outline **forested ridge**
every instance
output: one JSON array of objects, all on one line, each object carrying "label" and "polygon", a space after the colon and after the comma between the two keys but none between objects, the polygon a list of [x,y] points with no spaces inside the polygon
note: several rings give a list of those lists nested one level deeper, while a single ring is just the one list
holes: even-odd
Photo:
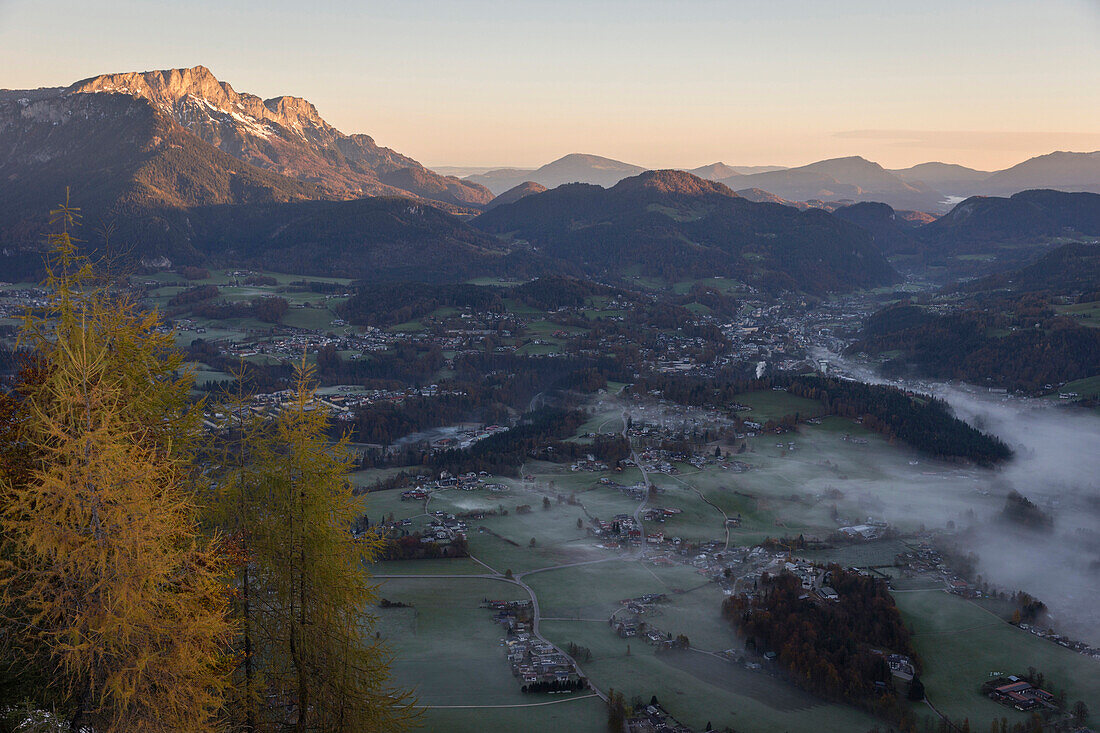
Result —
[{"label": "forested ridge", "polygon": [[820,293],[891,283],[898,277],[864,230],[820,210],[801,211],[777,204],[756,203],[740,198],[730,190],[679,171],[648,171],[607,189],[585,184],[570,184],[494,208],[472,222],[483,231],[520,238],[538,245],[544,254],[582,267],[591,273],[620,273],[631,267],[669,280],[720,275],[742,278],[774,292],[790,290]]},{"label": "forested ridge", "polygon": [[822,410],[815,415],[793,415],[779,422],[791,425],[808,417],[834,415],[861,420],[863,426],[940,458],[971,460],[982,465],[990,465],[1011,458],[1011,451],[1000,439],[981,432],[953,415],[945,402],[928,396],[909,393],[894,387],[817,376],[788,374],[759,379],[709,379],[659,375],[639,380],[632,389],[642,392],[660,391],[667,399],[684,404],[729,409],[738,394],[761,389],[783,388],[792,394],[821,402]]},{"label": "forested ridge", "polygon": [[899,305],[880,311],[868,319],[857,341],[849,348],[850,352],[876,354],[900,352],[883,363],[885,374],[896,376],[911,374],[939,379],[966,381],[1028,392],[1042,391],[1045,385],[1055,385],[1096,375],[1100,365],[1100,329],[1080,325],[1072,319],[1058,315],[1045,300],[1024,296],[1016,298],[1009,306],[1014,312],[1007,313],[994,302],[986,301],[982,310],[966,309],[944,314],[933,313],[914,305]]}]

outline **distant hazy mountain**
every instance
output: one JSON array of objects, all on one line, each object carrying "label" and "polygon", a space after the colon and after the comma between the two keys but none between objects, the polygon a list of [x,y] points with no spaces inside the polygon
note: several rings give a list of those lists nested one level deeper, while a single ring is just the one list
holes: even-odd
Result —
[{"label": "distant hazy mountain", "polygon": [[748,175],[752,174],[779,171],[788,169],[788,166],[760,165],[755,166],[729,166],[733,171],[737,173]]},{"label": "distant hazy mountain", "polygon": [[1009,195],[1027,190],[1048,189],[1070,192],[1089,192],[1100,193],[1100,153],[1056,152],[1031,158],[1005,170],[993,172],[980,171],[953,164],[939,163],[926,163],[906,169],[891,171],[907,182],[922,182],[943,193],[958,196],[983,195]]},{"label": "distant hazy mountain", "polygon": [[614,185],[624,178],[646,170],[642,167],[594,155],[574,153],[563,157],[534,170],[506,168],[470,176],[464,180],[484,186],[497,195],[528,181],[537,183],[548,188],[553,188],[566,183],[590,183],[606,187]]},{"label": "distant hazy mountain", "polygon": [[472,222],[485,231],[524,240],[546,256],[577,265],[591,274],[620,275],[631,272],[677,277],[725,275],[740,278],[770,290],[801,290],[813,293],[892,283],[898,277],[863,229],[818,210],[799,211],[789,206],[746,201],[721,183],[705,180],[682,171],[649,171],[623,180],[609,189],[587,184],[566,185],[487,211]]},{"label": "distant hazy mountain", "polygon": [[1063,191],[1100,193],[1100,151],[1088,153],[1056,152],[1032,158],[1005,170],[992,174],[982,183],[981,190],[986,193],[997,194],[1009,194],[1029,189],[1049,188]]},{"label": "distant hazy mountain", "polygon": [[1028,190],[1006,198],[979,196],[969,198],[957,205],[947,214],[919,230],[922,239],[944,248],[956,248],[962,245],[970,246],[1001,245],[1016,242],[1031,243],[1053,238],[1080,236],[1089,237],[1100,236],[1100,194],[1076,192],[1072,193],[1050,190]]},{"label": "distant hazy mountain", "polygon": [[548,190],[546,187],[534,182],[527,181],[509,190],[494,198],[484,209],[488,210],[504,204],[514,203],[516,201],[527,196],[543,192]]},{"label": "distant hazy mountain", "polygon": [[904,169],[899,169],[890,171],[906,182],[922,182],[945,194],[963,196],[972,194],[980,187],[980,183],[993,174],[987,171],[981,171],[954,164],[935,162],[928,162]]},{"label": "distant hazy mountain", "polygon": [[805,201],[813,200],[849,202],[870,201],[885,202],[896,208],[924,210],[942,210],[945,196],[924,183],[905,181],[874,163],[857,156],[821,161],[797,168],[739,176],[727,182],[739,188],[744,187],[760,188],[788,200]]},{"label": "distant hazy mountain", "polygon": [[709,180],[720,180],[742,175],[739,171],[732,167],[720,162],[711,164],[692,169],[687,170],[690,174]]},{"label": "distant hazy mountain", "polygon": [[762,203],[772,203],[785,205],[800,209],[804,209],[811,208],[809,204],[799,201],[791,201],[780,197],[768,191],[758,188],[748,188],[746,189],[739,189],[735,192],[741,197],[753,202]]},{"label": "distant hazy mountain", "polygon": [[227,83],[219,81],[206,67],[198,66],[187,69],[108,74],[77,82],[64,91],[65,96],[110,92],[144,99],[194,135],[238,159],[258,167],[315,184],[337,197],[347,198],[368,195],[392,195],[404,193],[463,206],[477,206],[488,202],[492,196],[488,190],[457,178],[440,176],[408,157],[378,145],[367,134],[346,135],[325,122],[311,103],[298,97],[282,96],[264,100],[252,94],[238,93]]}]

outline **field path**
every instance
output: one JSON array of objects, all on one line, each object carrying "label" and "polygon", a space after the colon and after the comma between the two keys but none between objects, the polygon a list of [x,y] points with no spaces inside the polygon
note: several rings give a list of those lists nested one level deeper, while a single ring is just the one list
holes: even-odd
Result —
[{"label": "field path", "polygon": [[[420,578],[469,579],[480,579],[495,580],[517,585],[526,591],[531,602],[532,612],[532,635],[538,640],[551,646],[564,656],[571,660],[579,674],[584,674],[580,664],[568,653],[542,636],[539,628],[541,613],[537,593],[521,579],[525,575],[552,570],[623,559],[618,557],[572,563],[541,568],[514,575],[510,578],[470,554],[470,558],[491,572],[480,574],[376,574],[372,578],[383,579],[416,579]],[[440,708],[529,707],[540,705],[555,704],[581,698],[575,697],[569,699],[542,703],[492,706],[423,706],[425,707]],[[590,689],[605,702],[609,700],[608,696],[596,686],[588,676],[584,675]]]},{"label": "field path", "polygon": [[641,545],[644,549],[646,540],[645,535],[645,528],[640,516],[648,501],[649,487],[650,485],[648,475],[628,435],[628,428],[629,424],[627,410],[624,406],[622,413],[623,430],[621,434],[631,447],[631,457],[642,476],[644,486],[646,487],[646,492],[634,513],[634,520],[640,531]]},{"label": "field path", "polygon": [[600,697],[595,693],[585,695],[568,697],[563,699],[534,703],[495,705],[418,705],[413,707],[424,709],[488,709],[511,708],[526,708],[560,704],[565,703],[582,700],[594,697]]},{"label": "field path", "polygon": [[709,500],[698,488],[677,476],[669,476],[696,493],[702,501],[716,510],[723,516],[723,527],[725,534],[725,544],[724,549],[728,551],[730,541],[729,518],[725,511],[720,507]]}]

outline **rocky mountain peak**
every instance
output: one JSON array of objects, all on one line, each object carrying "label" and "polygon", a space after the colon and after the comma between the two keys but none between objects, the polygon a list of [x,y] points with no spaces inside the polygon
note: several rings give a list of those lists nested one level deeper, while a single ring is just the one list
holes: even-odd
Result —
[{"label": "rocky mountain peak", "polygon": [[[123,96],[132,98],[140,106],[148,105],[158,115],[226,154],[262,169],[318,186],[327,197],[350,198],[365,196],[419,196],[468,211],[490,202],[492,193],[479,185],[437,175],[411,158],[376,144],[368,135],[346,135],[327,123],[309,100],[293,96],[279,96],[267,99],[237,90],[219,79],[206,67],[201,65],[188,68],[105,74],[78,81],[51,98],[49,108],[20,110],[24,117],[67,120],[66,110],[93,101],[93,95],[120,97],[111,103],[125,103]],[[34,91],[4,93],[6,97],[16,93],[15,101],[31,101]]]},{"label": "rocky mountain peak", "polygon": [[66,91],[71,94],[90,93],[120,93],[148,100],[155,106],[170,114],[187,128],[216,115],[228,118],[242,124],[245,130],[258,137],[267,137],[272,133],[263,123],[272,122],[305,137],[310,130],[330,134],[334,131],[320,116],[314,105],[304,99],[286,96],[263,100],[256,95],[236,92],[230,84],[219,81],[207,67],[199,65],[189,68],[110,74],[105,74],[75,83]]},{"label": "rocky mountain peak", "polygon": [[286,127],[298,131],[305,127],[327,128],[328,124],[322,119],[314,105],[304,98],[289,96],[278,96],[264,101],[264,106]]},{"label": "rocky mountain peak", "polygon": [[157,105],[172,105],[189,96],[202,98],[221,107],[227,107],[238,100],[238,96],[229,85],[218,81],[206,66],[196,66],[191,68],[105,74],[76,82],[67,89],[71,93],[88,93],[109,92],[126,94],[147,99]]}]

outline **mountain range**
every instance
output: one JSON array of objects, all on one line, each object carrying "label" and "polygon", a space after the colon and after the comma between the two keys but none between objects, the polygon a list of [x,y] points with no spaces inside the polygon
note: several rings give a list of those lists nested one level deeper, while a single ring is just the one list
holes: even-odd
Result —
[{"label": "mountain range", "polygon": [[749,202],[720,182],[708,181],[680,170],[646,171],[607,188],[581,183],[564,185],[496,207],[473,220],[474,226],[486,232],[529,244],[541,255],[571,263],[592,275],[619,277],[634,274],[659,276],[669,279],[726,275],[769,290],[800,290],[819,293],[892,283],[899,279],[865,230],[819,209],[800,210],[779,204]]},{"label": "mountain range", "polygon": [[[264,100],[248,93],[238,93],[229,84],[218,80],[206,67],[198,66],[192,68],[102,75],[77,82],[65,88],[0,92],[3,129],[9,134],[28,134],[33,124],[87,127],[106,118],[88,96],[127,97],[133,105],[126,115],[148,116],[147,108],[165,124],[173,123],[224,153],[257,168],[315,186],[314,197],[341,199],[383,195],[411,196],[440,202],[453,210],[475,208],[491,201],[492,193],[474,183],[434,173],[411,158],[376,144],[370,136],[361,134],[346,135],[328,124],[309,101],[296,97],[282,96]],[[19,165],[19,151],[5,145],[5,166]]]},{"label": "mountain range", "polygon": [[[1024,190],[1047,188],[1072,192],[1083,191],[1100,192],[1100,153],[1057,152],[1030,159],[1003,171],[981,171],[954,164],[935,162],[924,163],[909,168],[888,170],[878,164],[858,156],[829,159],[794,168],[778,166],[732,166],[719,162],[686,171],[701,178],[720,181],[737,191],[747,191],[753,200],[768,200],[831,209],[860,202],[884,202],[896,209],[943,213],[959,200],[972,195],[1010,195]],[[537,169],[505,168],[477,173],[464,179],[484,185],[496,195],[528,181],[550,188],[569,182],[591,183],[607,187],[645,169],[641,166],[592,155],[571,154]]]},{"label": "mountain range", "polygon": [[534,170],[506,168],[469,176],[464,180],[484,186],[497,195],[526,182],[534,182],[549,189],[568,183],[581,182],[608,187],[614,185],[623,179],[643,172],[646,168],[598,156],[575,153],[563,157]]},{"label": "mountain range", "polygon": [[949,253],[1010,237],[1027,244],[1100,233],[1100,195],[1032,190],[1006,198],[973,196],[930,225],[929,205],[960,186],[1012,187],[1034,181],[1088,188],[1099,154],[1053,153],[992,174],[937,162],[894,172],[859,157],[840,158],[789,169],[736,167],[717,162],[688,171],[655,171],[593,155],[569,155],[535,170],[497,169],[464,179],[441,175],[363,134],[345,134],[328,124],[308,100],[287,96],[265,99],[239,92],[199,66],[188,69],[101,75],[63,87],[0,92],[0,267],[9,279],[39,268],[49,213],[66,195],[82,210],[88,249],[126,253],[138,266],[247,262],[304,273],[351,275],[370,279],[462,279],[472,273],[588,273],[617,277],[646,272],[678,277],[726,274],[766,288],[821,292],[890,283],[898,276],[881,255]]}]

